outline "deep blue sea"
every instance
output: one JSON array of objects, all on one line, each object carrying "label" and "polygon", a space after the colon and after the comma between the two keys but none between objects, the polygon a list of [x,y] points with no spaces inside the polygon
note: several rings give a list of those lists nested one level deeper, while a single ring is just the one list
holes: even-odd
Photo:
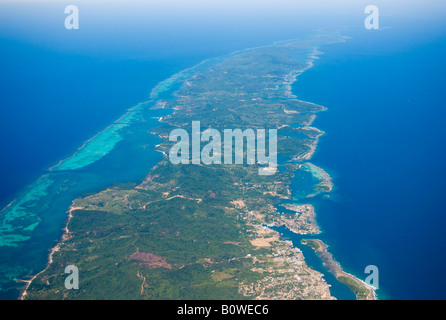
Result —
[{"label": "deep blue sea", "polygon": [[[138,103],[147,100],[151,89],[162,80],[205,59],[279,40],[299,38],[320,27],[341,26],[352,40],[320,48],[323,53],[312,68],[299,77],[293,88],[298,98],[327,106],[328,111],[318,115],[314,125],[324,131],[312,162],[326,170],[333,178],[335,188],[330,199],[315,199],[318,222],[323,231],[321,238],[329,245],[329,249],[346,270],[364,280],[364,266],[377,265],[380,277],[378,294],[380,299],[444,299],[445,238],[442,233],[446,221],[442,201],[446,182],[444,125],[446,100],[443,91],[445,81],[446,27],[439,21],[407,21],[390,17],[382,20],[382,29],[365,32],[363,25],[363,7],[353,16],[332,16],[312,18],[285,8],[255,12],[207,6],[201,11],[186,7],[152,8],[141,9],[133,6],[79,6],[82,17],[79,31],[68,31],[63,28],[63,4],[26,5],[2,4],[0,11],[0,178],[0,206],[5,207],[52,166],[71,155],[87,140],[105,128]],[[20,249],[2,252],[0,263],[17,270],[17,278],[45,267],[48,251],[60,238],[66,215],[64,210],[50,210],[36,230],[37,237]],[[123,143],[115,152],[76,177],[78,185],[73,194],[98,191],[115,181],[126,182],[141,179],[160,156],[155,152],[138,154],[145,162],[123,172],[119,166],[123,152],[134,152]],[[0,278],[0,299],[15,299],[19,293],[11,282]],[[54,208],[68,208],[72,198],[66,195],[53,204]],[[302,248],[308,256],[307,261],[318,270],[323,268],[309,250]],[[351,298],[341,285],[335,288],[339,297]],[[143,143],[153,147],[158,141],[152,137]],[[327,281],[335,281],[327,274]]]},{"label": "deep blue sea", "polygon": [[368,265],[377,265],[379,272],[379,286],[378,295],[380,299],[445,299],[446,278],[444,268],[446,264],[444,228],[446,224],[444,197],[446,186],[446,137],[444,123],[446,116],[444,86],[446,82],[446,30],[429,29],[418,25],[416,33],[400,26],[386,30],[356,34],[346,43],[331,45],[321,48],[324,53],[311,69],[304,73],[294,85],[294,91],[300,99],[311,101],[326,106],[328,111],[318,115],[314,125],[327,133],[321,139],[312,162],[328,171],[334,180],[335,189],[330,200],[321,200],[316,203],[317,219],[323,230],[323,238],[330,245],[329,249],[346,270],[365,280],[364,268]]}]

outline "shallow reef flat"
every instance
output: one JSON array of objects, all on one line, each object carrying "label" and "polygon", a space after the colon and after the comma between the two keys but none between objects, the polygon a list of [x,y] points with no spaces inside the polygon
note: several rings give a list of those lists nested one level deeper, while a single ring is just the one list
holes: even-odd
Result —
[{"label": "shallow reef flat", "polygon": [[[310,170],[331,189],[325,171],[308,163],[322,131],[311,126],[317,112],[325,111],[324,107],[297,99],[291,92],[291,85],[301,73],[311,67],[319,46],[344,40],[338,33],[326,33],[304,41],[284,41],[261,47],[244,50],[214,59],[210,59],[163,82],[152,93],[152,107],[174,110],[158,120],[163,124],[152,131],[162,139],[157,148],[164,156],[148,173],[145,179],[132,185],[118,185],[75,200],[71,208],[65,236],[53,252],[47,268],[32,279],[21,298],[30,299],[333,299],[328,285],[321,274],[308,266],[301,251],[283,239],[267,225],[289,225],[290,229],[301,234],[313,234],[319,232],[315,219],[314,208],[310,205],[286,205],[295,215],[288,218],[275,207],[278,201],[291,198],[289,187],[296,170]],[[173,165],[166,156],[173,143],[168,140],[169,132],[177,128],[190,129],[192,121],[200,121],[202,127],[211,127],[218,130],[230,129],[278,129],[278,151],[281,156],[277,174],[270,176],[258,175],[259,165]],[[64,289],[64,269],[68,263],[76,265],[80,273],[80,290]]]},{"label": "shallow reef flat", "polygon": [[373,300],[377,299],[375,288],[361,280],[350,274],[344,271],[338,262],[334,259],[332,255],[328,250],[328,246],[322,241],[318,239],[303,239],[302,244],[308,245],[316,252],[323,262],[324,265],[330,273],[331,273],[335,276],[337,280],[343,283],[349,287],[352,292],[354,292],[358,300]]}]

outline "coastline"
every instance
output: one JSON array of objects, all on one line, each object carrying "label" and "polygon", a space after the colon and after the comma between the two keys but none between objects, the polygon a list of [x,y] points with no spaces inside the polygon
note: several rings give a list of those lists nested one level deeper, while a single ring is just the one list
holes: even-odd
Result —
[{"label": "coastline", "polygon": [[311,173],[313,177],[319,181],[315,188],[315,191],[331,192],[333,188],[333,184],[332,179],[328,173],[323,169],[309,162],[299,164],[299,168],[309,172]]},{"label": "coastline", "polygon": [[[29,287],[34,280],[43,273],[46,272],[53,262],[53,255],[60,250],[61,246],[66,240],[70,239],[68,226],[73,216],[72,212],[79,209],[83,209],[83,207],[74,207],[76,199],[75,198],[67,211],[67,219],[64,229],[63,227],[64,232],[61,237],[59,242],[53,247],[49,249],[49,253],[47,257],[47,263],[44,269],[33,275],[29,280],[21,279],[15,280],[18,282],[26,283],[26,286],[21,290],[17,300],[25,300]],[[120,120],[124,119],[129,115],[133,120],[132,116],[141,111],[141,107],[153,100],[146,100],[148,101],[141,102],[127,110],[128,111],[105,128],[86,141],[69,157],[61,160],[55,165],[48,169],[50,173],[57,170],[57,168],[67,161],[74,159],[87,147],[89,143],[93,141],[101,135],[117,125],[123,125],[124,127],[133,124],[131,123],[120,123]],[[189,68],[179,73],[174,75],[160,83],[154,88],[153,88],[150,96],[157,95],[160,90],[164,91],[169,90],[169,88],[175,81],[174,77],[178,78],[183,73],[193,68]],[[164,151],[157,149],[162,144],[159,144],[154,147],[154,152],[160,152],[166,155]],[[0,211],[0,214],[2,212],[15,203],[17,199],[16,199]],[[156,118],[158,122],[163,122],[163,116]],[[167,80],[172,80],[161,88],[160,85],[165,83]],[[159,109],[165,109],[165,103],[164,103]],[[199,64],[200,65],[206,61],[204,61]],[[158,109],[152,107],[153,110]]]},{"label": "coastline", "polygon": [[[322,261],[327,270],[335,276],[337,281],[348,286],[351,291],[355,294],[358,300],[366,299],[367,300],[379,300],[374,288],[352,274],[345,272],[339,262],[334,259],[332,254],[328,250],[328,245],[321,240],[315,239],[301,240],[301,243],[311,247]],[[319,137],[325,133],[318,128],[314,128],[320,133],[313,141],[308,152],[294,156],[292,160],[298,163],[298,168],[309,172],[320,182],[315,186],[315,191],[330,193],[334,186],[331,176],[323,169],[309,162],[315,153],[319,141]],[[313,53],[307,57],[311,59],[307,62],[307,66],[297,71],[293,72],[289,74],[290,80],[287,85],[289,91],[287,97],[297,99],[297,95],[293,94],[291,88],[292,84],[297,82],[297,77],[307,70],[314,66],[313,60],[318,58],[324,52],[318,50],[320,47],[316,47]],[[312,214],[313,220],[312,222],[315,226],[316,232],[309,234],[316,234],[321,233],[315,219],[316,213],[313,207]],[[306,235],[284,223],[282,225],[292,232],[297,234]],[[319,245],[319,249],[314,248],[307,243],[313,241]],[[315,113],[310,123],[303,128],[309,128],[316,118]],[[346,38],[344,36],[340,42],[345,42]],[[301,207],[309,204],[301,203]],[[328,110],[324,106],[323,111]],[[287,204],[280,205],[286,207]],[[287,110],[283,111],[288,114]]]},{"label": "coastline", "polygon": [[79,209],[83,209],[83,207],[74,207],[75,203],[74,199],[68,211],[68,216],[66,224],[64,228],[64,232],[62,236],[60,241],[50,250],[48,257],[48,262],[45,268],[38,273],[33,276],[28,280],[17,280],[17,281],[26,283],[25,288],[21,292],[17,300],[25,300],[29,287],[34,280],[41,274],[45,272],[50,266],[53,262],[53,255],[60,250],[62,243],[67,240],[70,239],[68,226],[73,216],[72,212]]},{"label": "coastline", "polygon": [[303,239],[301,243],[310,247],[311,247],[322,261],[327,270],[335,276],[338,281],[348,286],[350,290],[354,292],[358,300],[378,300],[378,298],[374,287],[366,283],[352,274],[345,272],[339,262],[334,259],[332,254],[328,250],[328,245],[321,240],[317,239]]},{"label": "coastline", "polygon": [[[21,301],[26,298],[27,291],[31,284],[33,280],[41,274],[46,271],[53,262],[53,257],[54,253],[59,251],[63,242],[69,239],[69,234],[68,225],[72,217],[72,212],[78,209],[82,209],[82,207],[74,207],[75,203],[73,201],[68,212],[68,218],[61,241],[54,247],[52,248],[48,257],[48,263],[45,269],[40,272],[34,276],[29,280],[23,282],[28,282],[26,287],[20,296]],[[301,74],[306,70],[314,66],[312,61],[307,62],[306,66],[302,68],[297,71],[292,71],[290,74],[282,84],[285,84],[286,89],[286,93],[288,93],[288,98],[294,99],[295,96],[291,93],[291,85],[297,80],[297,76]],[[303,159],[308,160],[312,157],[318,142],[316,138],[315,144],[312,144],[311,150],[307,153]],[[321,169],[309,163],[305,163],[306,165],[310,165],[322,171],[325,179],[331,183],[331,179],[327,173]],[[351,279],[360,280],[351,275],[345,273],[341,273],[340,276],[347,276]],[[158,121],[164,123],[168,123],[167,119],[163,119],[163,117],[159,117]],[[166,155],[164,151],[157,149],[162,144],[160,144],[155,147],[155,151],[161,152]],[[312,123],[309,123],[302,128],[307,128]],[[169,82],[163,82],[159,84],[172,84]],[[162,86],[162,91],[168,90]],[[311,122],[315,119],[315,114],[312,118]],[[314,210],[310,210],[312,214],[314,215]],[[314,54],[310,57],[314,59]],[[319,55],[320,53],[318,50],[317,52]],[[174,108],[174,115],[176,111]],[[84,146],[89,142],[87,141]],[[341,271],[340,265],[338,264]],[[189,70],[194,68],[190,68]],[[114,122],[111,126],[113,126]],[[158,88],[159,86],[155,87]],[[335,261],[334,259],[331,260]]]}]

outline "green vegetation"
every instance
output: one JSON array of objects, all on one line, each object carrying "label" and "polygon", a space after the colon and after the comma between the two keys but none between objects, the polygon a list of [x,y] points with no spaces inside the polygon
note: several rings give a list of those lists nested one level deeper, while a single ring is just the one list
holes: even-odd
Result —
[{"label": "green vegetation", "polygon": [[367,299],[370,294],[370,290],[369,290],[361,283],[356,280],[352,279],[351,277],[345,276],[338,276],[337,279],[339,282],[343,283],[348,286],[351,291],[357,296],[357,299],[362,300]]},{"label": "green vegetation", "polygon": [[315,252],[317,252],[321,249],[320,245],[317,241],[310,239],[301,240],[302,244],[310,246]]},{"label": "green vegetation", "polygon": [[[315,113],[324,109],[320,106],[298,100],[291,95],[289,86],[294,80],[294,74],[307,66],[307,58],[320,43],[314,42],[284,42],[227,56],[205,67],[176,76],[185,82],[174,94],[175,99],[156,102],[176,110],[173,114],[163,118],[164,125],[155,131],[163,139],[158,149],[167,153],[172,143],[168,139],[169,132],[175,128],[190,129],[192,121],[200,121],[202,129],[210,126],[215,129],[279,128],[279,153],[285,160],[279,163],[279,172],[272,176],[260,176],[256,165],[172,165],[166,157],[151,170],[145,180],[137,186],[130,184],[118,184],[106,190],[76,200],[72,207],[72,217],[68,225],[69,233],[52,257],[53,261],[45,271],[38,275],[28,288],[26,298],[33,299],[241,299],[258,297],[295,299],[329,297],[328,288],[318,274],[306,266],[300,253],[279,241],[263,242],[253,246],[253,239],[267,237],[262,230],[263,223],[278,221],[283,218],[272,206],[282,198],[290,197],[288,187],[298,165],[285,162],[297,157],[301,158],[310,153],[321,132],[310,126]],[[64,268],[71,264],[77,265],[80,275],[79,290],[64,289]],[[162,91],[172,86],[171,81],[166,81],[158,89]],[[119,131],[119,136],[125,137],[130,131]],[[318,290],[303,290],[314,285]]]}]

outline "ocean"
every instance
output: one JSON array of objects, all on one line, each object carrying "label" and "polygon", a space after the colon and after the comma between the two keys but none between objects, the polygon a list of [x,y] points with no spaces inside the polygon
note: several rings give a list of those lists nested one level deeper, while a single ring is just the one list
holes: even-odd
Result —
[{"label": "ocean", "polygon": [[[216,20],[205,18],[200,10],[189,14],[153,3],[131,5],[103,6],[95,2],[79,4],[81,21],[79,30],[65,30],[64,25],[64,4],[43,3],[2,3],[0,13],[0,107],[0,146],[2,153],[0,159],[0,205],[2,209],[0,228],[0,299],[16,299],[23,285],[20,281],[42,270],[47,263],[49,250],[60,240],[67,217],[67,210],[74,199],[119,183],[139,183],[161,158],[161,154],[153,149],[160,139],[147,133],[160,123],[156,120],[165,110],[149,111],[150,103],[143,106],[144,117],[149,120],[124,132],[125,139],[116,131],[133,117],[140,117],[142,112],[121,118],[130,109],[150,99],[150,93],[156,85],[181,71],[209,58],[295,36],[295,31],[290,29],[278,38],[279,24],[269,36],[261,33],[241,16],[234,20],[230,28],[221,28],[228,23],[222,16]],[[88,149],[99,148],[105,156],[99,159],[88,158]],[[82,152],[72,157],[91,137],[97,137]],[[143,151],[136,149],[135,145],[144,145]],[[244,33],[237,33],[240,27],[245,28]],[[203,23],[208,24],[209,28],[202,28]]]},{"label": "ocean", "polygon": [[379,288],[377,292],[379,299],[444,299],[446,280],[443,270],[446,262],[444,228],[446,221],[443,199],[446,185],[446,170],[444,166],[446,141],[443,122],[446,117],[446,101],[443,88],[446,81],[446,66],[443,61],[446,51],[446,29],[430,29],[421,25],[412,26],[418,32],[411,32],[407,26],[399,25],[382,31],[350,34],[353,38],[344,43],[325,46],[320,50],[324,53],[312,68],[299,77],[294,86],[294,93],[301,99],[324,105],[329,111],[318,115],[314,125],[327,133],[321,139],[312,162],[323,168],[332,176],[335,188],[330,198],[315,201],[318,222],[323,230],[322,239],[329,243],[329,250],[347,271],[364,280],[367,275],[363,271],[367,265],[376,265],[379,271]]},{"label": "ocean", "polygon": [[[151,89],[167,78],[206,59],[246,48],[268,44],[275,41],[302,37],[320,27],[345,26],[345,34],[352,37],[347,42],[325,46],[314,66],[299,77],[292,90],[300,99],[324,105],[329,110],[319,114],[313,125],[324,131],[312,162],[332,175],[335,187],[329,199],[313,199],[319,224],[323,231],[321,237],[344,269],[363,280],[366,265],[376,265],[379,270],[379,299],[433,299],[446,298],[442,289],[446,283],[441,269],[445,263],[443,228],[445,224],[441,200],[445,189],[444,149],[445,143],[442,122],[445,117],[445,99],[441,89],[445,80],[445,27],[441,22],[408,24],[398,19],[383,20],[383,29],[366,31],[362,28],[363,12],[347,20],[331,16],[316,20],[300,15],[298,19],[291,13],[268,11],[258,15],[243,10],[232,16],[232,11],[209,8],[200,12],[152,8],[146,12],[134,6],[122,7],[80,6],[82,17],[80,29],[72,32],[63,29],[63,5],[48,4],[4,5],[0,13],[0,137],[0,177],[0,206],[4,207],[31,188],[37,179],[48,174],[48,169],[72,155],[83,143],[103,130],[137,104],[148,100]],[[130,147],[134,141],[120,144],[103,159],[72,176],[71,191],[43,204],[47,208],[37,224],[30,224],[29,229],[34,232],[32,240],[19,247],[0,247],[0,299],[15,299],[19,295],[16,281],[43,269],[47,261],[48,250],[59,240],[67,217],[66,212],[73,198],[102,189],[115,183],[139,182],[161,157],[152,147],[158,143],[157,138],[147,134],[147,140],[135,142],[148,145],[145,152],[138,153]],[[62,190],[68,174],[62,171],[41,182],[37,194]],[[327,273],[327,278],[338,298],[351,299],[351,295]],[[302,248],[310,265],[324,273],[323,267],[309,249]],[[138,129],[147,131],[158,123],[155,119]],[[50,190],[54,180],[59,189]],[[301,186],[295,185],[292,189],[297,192]]]}]

